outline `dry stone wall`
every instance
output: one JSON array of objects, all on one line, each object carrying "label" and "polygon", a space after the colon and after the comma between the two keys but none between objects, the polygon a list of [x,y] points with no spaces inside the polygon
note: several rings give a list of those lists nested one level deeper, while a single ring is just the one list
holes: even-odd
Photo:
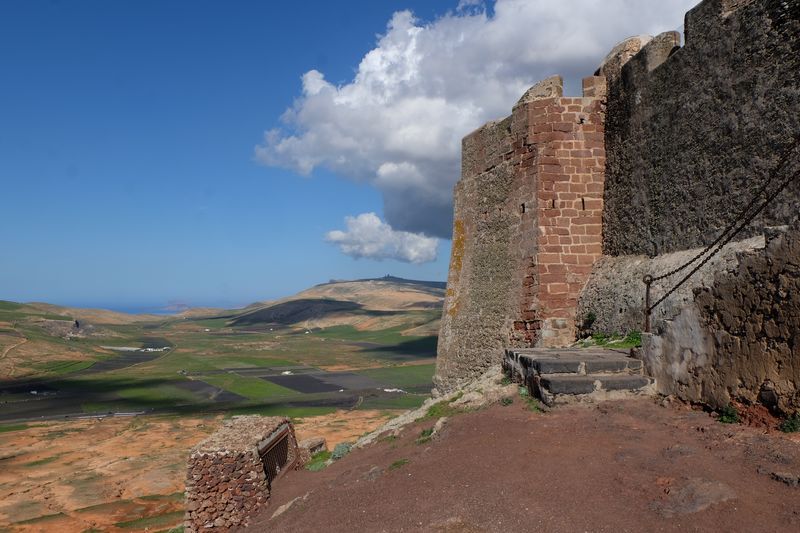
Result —
[{"label": "dry stone wall", "polygon": [[[643,331],[644,321],[645,275],[658,276],[668,272],[684,264],[703,250],[696,248],[690,250],[668,253],[651,258],[644,255],[605,256],[596,262],[591,275],[580,295],[578,305],[578,316],[582,323],[582,336],[597,333],[616,333],[627,334],[634,331]],[[764,236],[758,236],[728,244],[689,280],[670,295],[651,313],[651,329],[656,334],[663,331],[666,324],[677,316],[684,307],[694,304],[694,289],[710,286],[719,272],[736,270],[741,253],[764,248]],[[678,275],[653,283],[651,290],[651,301],[655,302],[668,292],[681,277]]]},{"label": "dry stone wall", "polygon": [[[651,256],[700,246],[712,241],[744,205],[753,199],[768,170],[774,166],[781,152],[800,131],[800,2],[794,0],[706,0],[687,13],[685,20],[685,45],[680,47],[680,35],[671,31],[653,38],[618,71],[603,72],[610,80],[605,140],[607,153],[604,224],[604,252],[609,255],[642,254]],[[782,196],[740,238],[761,234],[763,227],[789,224],[797,210],[800,188],[796,185]]]},{"label": "dry stone wall", "polygon": [[656,378],[659,392],[676,395],[687,401],[700,402],[722,408],[733,399],[750,403],[761,402],[780,412],[791,413],[800,409],[800,223],[795,223],[791,229],[768,232],[765,248],[739,253],[737,264],[733,269],[719,271],[708,286],[695,289],[693,302],[681,308],[678,314],[663,324],[657,335],[645,335],[643,351],[646,368]]},{"label": "dry stone wall", "polygon": [[184,528],[187,533],[203,531],[227,531],[233,528],[246,525],[249,517],[267,504],[270,492],[270,480],[276,472],[268,474],[260,453],[280,436],[287,439],[285,457],[281,458],[287,467],[295,466],[297,455],[297,445],[290,419],[279,417],[238,416],[227,420],[219,430],[191,450],[187,466],[186,497],[187,508]]}]

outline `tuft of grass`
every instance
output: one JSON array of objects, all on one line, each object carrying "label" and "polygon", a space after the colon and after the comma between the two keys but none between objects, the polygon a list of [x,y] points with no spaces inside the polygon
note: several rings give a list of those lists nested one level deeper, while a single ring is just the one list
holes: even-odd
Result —
[{"label": "tuft of grass", "polygon": [[352,443],[342,442],[335,446],[331,456],[334,460],[338,460],[344,457],[350,452],[352,447]]},{"label": "tuft of grass", "polygon": [[539,413],[543,411],[537,399],[532,396],[526,387],[519,387],[518,391],[519,395],[526,404],[526,408],[530,411]]},{"label": "tuft of grass", "polygon": [[501,405],[506,406],[513,404],[513,399],[508,397],[501,399]]},{"label": "tuft of grass", "polygon": [[501,380],[501,385],[506,386],[511,384],[512,382],[510,377],[508,376],[504,376]]},{"label": "tuft of grass", "polygon": [[736,424],[740,422],[740,417],[738,412],[733,404],[729,404],[720,410],[718,419],[720,423],[732,424]]},{"label": "tuft of grass", "polygon": [[422,444],[429,442],[432,438],[433,434],[433,428],[427,428],[429,429],[424,429],[421,433],[419,438],[417,440],[416,438],[416,443],[421,445]]},{"label": "tuft of grass", "polygon": [[782,432],[787,433],[800,432],[800,411],[782,421],[779,428]]},{"label": "tuft of grass", "polygon": [[330,451],[324,450],[326,451],[321,451],[314,454],[309,462],[305,467],[307,470],[315,472],[323,469],[327,466],[326,462],[331,458],[332,454]]},{"label": "tuft of grass", "polygon": [[593,334],[590,338],[583,341],[583,347],[595,346],[621,349],[641,347],[642,340],[640,331],[634,330],[625,335],[614,333],[606,333],[600,332]]},{"label": "tuft of grass", "polygon": [[463,392],[460,392],[450,400],[443,400],[430,406],[426,414],[426,418],[434,418],[449,417],[464,412],[464,410],[453,406],[451,404],[459,399],[463,396]]},{"label": "tuft of grass", "polygon": [[395,461],[389,466],[389,470],[396,470],[409,463],[408,459],[403,458]]}]

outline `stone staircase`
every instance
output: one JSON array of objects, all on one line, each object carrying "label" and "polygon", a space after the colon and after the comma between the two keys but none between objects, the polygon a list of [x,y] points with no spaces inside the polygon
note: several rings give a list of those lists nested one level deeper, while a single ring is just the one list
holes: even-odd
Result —
[{"label": "stone staircase", "polygon": [[609,399],[619,399],[636,395],[653,395],[655,388],[655,380],[644,375],[642,361],[629,356],[627,352],[608,349],[589,349],[571,348],[557,349],[535,348],[507,349],[503,365],[505,371],[510,374],[512,378],[525,384],[533,394],[549,406],[559,403],[568,403],[574,401],[599,401]]}]

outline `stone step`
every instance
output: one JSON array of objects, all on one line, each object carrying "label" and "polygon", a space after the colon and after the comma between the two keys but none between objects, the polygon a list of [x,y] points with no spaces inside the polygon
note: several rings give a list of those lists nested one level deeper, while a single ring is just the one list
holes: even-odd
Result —
[{"label": "stone step", "polygon": [[643,375],[643,361],[630,357],[625,351],[598,349],[557,349],[525,348],[527,349],[507,349],[503,367],[511,376],[529,387],[530,391],[547,405],[578,400],[583,401],[595,401],[632,395],[651,394],[654,389],[654,380]]},{"label": "stone step", "polygon": [[577,374],[581,375],[609,373],[641,373],[642,369],[642,361],[626,357],[618,357],[603,359],[595,359],[579,358],[546,358],[533,360],[533,365],[540,374]]},{"label": "stone step", "polygon": [[633,391],[652,385],[652,380],[646,376],[636,375],[593,375],[557,375],[541,376],[539,380],[540,386],[544,387],[552,394],[590,394],[597,391]]},{"label": "stone step", "polygon": [[612,350],[554,349],[520,349],[508,351],[507,356],[515,366],[537,374],[577,374],[581,375],[614,373],[641,374],[643,366],[641,360],[631,358],[626,352]]}]

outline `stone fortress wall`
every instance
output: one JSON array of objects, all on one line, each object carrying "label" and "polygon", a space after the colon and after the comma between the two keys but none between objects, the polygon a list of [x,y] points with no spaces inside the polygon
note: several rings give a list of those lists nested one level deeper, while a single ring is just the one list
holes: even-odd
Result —
[{"label": "stone fortress wall", "polygon": [[[705,0],[685,15],[685,47],[676,32],[630,38],[612,50],[593,77],[586,78],[583,98],[562,98],[557,78],[546,80],[526,93],[506,120],[487,124],[463,140],[462,178],[456,187],[453,246],[435,380],[438,390],[449,390],[501,359],[504,347],[569,345],[591,314],[595,331],[624,332],[643,329],[644,274],[660,275],[693,255],[693,250],[711,242],[755,196],[768,173],[800,128],[800,0]],[[785,369],[800,368],[800,351],[785,339],[797,333],[797,312],[785,288],[800,257],[793,258],[796,227],[800,190],[794,183],[730,245],[653,313],[653,336],[645,335],[644,359],[661,392],[720,406],[734,398],[750,400],[763,396],[760,389],[779,390],[781,409],[799,406],[798,378]],[[763,329],[742,336],[741,322],[731,321],[746,308],[759,315]],[[718,287],[733,287],[729,275],[738,276],[738,291],[754,298],[732,301]],[[775,226],[783,245],[764,251],[764,234],[777,235]],[[655,300],[681,276],[653,286]],[[782,256],[783,271],[770,269],[776,255]],[[788,170],[798,169],[800,156],[794,156]],[[742,287],[749,282],[757,287],[755,296]],[[708,346],[694,353],[686,346]],[[741,271],[744,260],[752,269]]]},{"label": "stone fortress wall", "polygon": [[584,97],[564,98],[561,77],[552,77],[532,87],[519,101],[508,118],[486,124],[463,139],[462,177],[456,186],[453,244],[438,352],[436,386],[446,391],[480,374],[500,358],[507,346],[559,345],[574,337],[574,315],[578,295],[601,251],[602,186],[605,160],[603,141],[605,79],[597,76],[584,79]]},{"label": "stone fortress wall", "polygon": [[[604,253],[608,255],[644,254],[650,256],[702,246],[712,242],[732,219],[754,197],[765,176],[800,129],[800,42],[798,24],[800,6],[796,0],[761,0],[757,1],[705,0],[685,15],[685,46],[679,47],[679,34],[670,31],[654,38],[620,70],[619,75],[608,77],[609,92],[605,142],[607,153],[604,222]],[[789,194],[782,195],[740,238],[761,234],[763,227],[789,224],[797,213],[798,183]]]}]

